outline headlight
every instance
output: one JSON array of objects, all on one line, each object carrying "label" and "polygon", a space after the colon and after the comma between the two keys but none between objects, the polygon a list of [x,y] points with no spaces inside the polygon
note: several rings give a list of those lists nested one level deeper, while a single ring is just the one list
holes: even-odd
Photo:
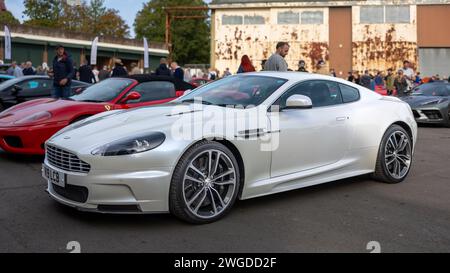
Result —
[{"label": "headlight", "polygon": [[30,123],[41,122],[49,119],[53,116],[52,115],[51,113],[46,111],[41,111],[43,112],[39,112],[28,117],[23,118],[13,123],[16,124],[26,124]]},{"label": "headlight", "polygon": [[153,132],[132,137],[128,137],[111,143],[100,147],[92,151],[92,155],[105,156],[113,156],[128,155],[145,152],[156,148],[162,144],[165,141],[166,137],[163,133],[159,132]]},{"label": "headlight", "polygon": [[448,99],[446,98],[440,98],[442,99],[437,99],[432,101],[426,102],[420,105],[422,106],[436,104],[440,104],[448,101]]}]

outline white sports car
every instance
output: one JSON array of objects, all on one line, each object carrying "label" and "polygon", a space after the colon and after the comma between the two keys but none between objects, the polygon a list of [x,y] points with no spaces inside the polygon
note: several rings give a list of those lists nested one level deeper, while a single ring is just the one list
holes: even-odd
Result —
[{"label": "white sports car", "polygon": [[218,220],[228,213],[237,199],[246,199],[305,187],[370,173],[374,179],[389,183],[398,183],[404,181],[410,171],[417,134],[417,126],[410,106],[396,98],[383,97],[365,88],[337,78],[304,73],[287,73],[263,72],[237,75],[220,80],[201,87],[168,104],[131,110],[106,112],[71,125],[54,135],[46,144],[46,156],[42,170],[44,178],[48,181],[48,194],[59,202],[82,210],[106,213],[160,213],[169,212],[186,221],[193,223],[208,223]]}]

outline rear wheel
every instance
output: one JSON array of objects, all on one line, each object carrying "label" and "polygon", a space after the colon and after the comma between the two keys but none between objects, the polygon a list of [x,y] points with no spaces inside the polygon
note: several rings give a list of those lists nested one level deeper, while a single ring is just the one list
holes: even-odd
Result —
[{"label": "rear wheel", "polygon": [[240,182],[239,167],[236,159],[232,152],[226,147],[220,143],[209,141],[202,141],[191,148],[186,152],[180,160],[176,168],[171,182],[169,203],[171,213],[185,221],[196,224],[203,224],[216,221],[223,217],[229,212],[237,198]]},{"label": "rear wheel", "polygon": [[395,183],[399,183],[405,180],[411,168],[412,160],[412,142],[411,138],[405,129],[397,125],[392,125],[387,131],[383,137],[379,150],[375,172],[372,176],[373,178],[382,182],[394,184]]}]

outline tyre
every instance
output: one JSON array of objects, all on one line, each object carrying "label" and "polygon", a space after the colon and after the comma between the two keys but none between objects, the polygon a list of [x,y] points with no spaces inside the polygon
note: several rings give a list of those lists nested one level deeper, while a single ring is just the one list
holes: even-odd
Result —
[{"label": "tyre", "polygon": [[373,179],[383,182],[393,184],[403,182],[409,174],[412,163],[412,140],[407,131],[398,125],[391,125],[384,135],[380,145],[375,171],[372,175]]},{"label": "tyre", "polygon": [[225,146],[219,143],[211,141],[201,141],[193,146],[184,154],[175,168],[171,183],[169,195],[169,204],[170,212],[180,219],[195,224],[204,224],[213,222],[218,220],[225,216],[231,209],[237,198],[240,185],[240,180],[239,167],[236,158],[230,150]]}]

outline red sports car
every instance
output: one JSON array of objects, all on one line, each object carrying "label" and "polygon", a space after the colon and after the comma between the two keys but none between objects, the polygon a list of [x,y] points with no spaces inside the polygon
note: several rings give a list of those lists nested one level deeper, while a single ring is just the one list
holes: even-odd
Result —
[{"label": "red sports car", "polygon": [[144,75],[137,75],[126,78],[112,78],[101,82],[88,88],[81,93],[73,96],[66,100],[58,100],[50,98],[40,99],[22,103],[0,113],[0,146],[5,152],[23,154],[44,154],[44,142],[59,130],[70,124],[96,114],[106,111],[131,108],[166,103],[184,94],[186,90],[195,88],[191,84],[168,77]]}]

